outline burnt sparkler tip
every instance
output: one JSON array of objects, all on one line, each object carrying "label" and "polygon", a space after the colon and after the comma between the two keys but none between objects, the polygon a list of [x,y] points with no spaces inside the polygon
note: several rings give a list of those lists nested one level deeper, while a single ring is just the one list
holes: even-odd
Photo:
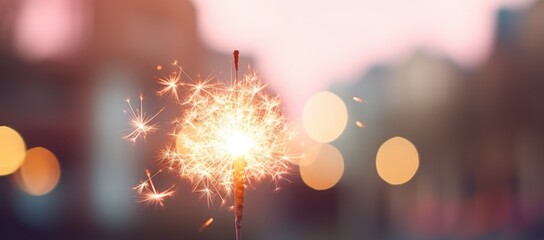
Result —
[{"label": "burnt sparkler tip", "polygon": [[238,64],[239,54],[239,50],[234,50],[233,54],[234,58],[235,70],[238,71]]}]

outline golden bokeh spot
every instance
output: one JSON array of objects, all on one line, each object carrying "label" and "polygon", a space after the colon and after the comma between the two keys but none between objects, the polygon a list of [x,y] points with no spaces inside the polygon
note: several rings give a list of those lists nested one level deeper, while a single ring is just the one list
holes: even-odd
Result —
[{"label": "golden bokeh spot", "polygon": [[340,152],[333,146],[329,144],[320,144],[310,148],[305,152],[299,168],[302,179],[309,187],[318,190],[326,190],[336,185],[343,175],[344,169],[344,161]]},{"label": "golden bokeh spot", "polygon": [[415,174],[419,165],[419,159],[416,147],[407,139],[400,137],[395,137],[388,140],[382,144],[378,151],[376,159],[376,166],[378,174],[383,180],[392,185],[398,185],[408,182]]},{"label": "golden bokeh spot", "polygon": [[328,91],[324,91],[316,94],[306,101],[303,111],[303,127],[307,134],[314,140],[318,142],[325,143],[333,141],[340,136],[346,127],[348,118],[347,109],[343,101],[336,95]]},{"label": "golden bokeh spot", "polygon": [[56,186],[60,178],[60,168],[58,160],[53,153],[46,149],[41,147],[35,147],[27,151],[24,163],[22,165],[18,173],[18,178],[21,179],[17,182],[23,190],[29,194],[38,196],[47,194]]},{"label": "golden bokeh spot", "polygon": [[0,176],[8,175],[16,171],[20,167],[23,162],[25,155],[26,148],[25,143],[22,137],[15,130],[10,128],[6,126],[0,126]]}]

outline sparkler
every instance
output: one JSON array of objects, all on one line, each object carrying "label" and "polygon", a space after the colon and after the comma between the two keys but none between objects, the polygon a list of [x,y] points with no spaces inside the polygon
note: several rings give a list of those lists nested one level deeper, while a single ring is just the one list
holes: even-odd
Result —
[{"label": "sparkler", "polygon": [[[233,81],[212,83],[210,78],[196,81],[189,77],[175,61],[173,65],[179,70],[165,78],[157,80],[162,87],[157,93],[162,96],[169,95],[182,109],[181,117],[174,120],[170,143],[161,153],[162,162],[172,172],[192,183],[194,192],[200,193],[211,205],[215,197],[220,198],[223,203],[234,194],[234,203],[236,239],[241,239],[241,225],[244,202],[244,193],[247,186],[268,178],[276,183],[276,189],[279,189],[278,184],[288,172],[290,162],[299,157],[288,152],[288,140],[294,136],[281,112],[280,99],[265,92],[266,87],[256,74],[247,74],[239,81],[238,76],[238,50],[234,54],[235,77]],[[148,127],[155,127],[147,124],[154,118],[145,118],[135,114],[137,120],[145,119],[143,126],[132,124],[136,133],[127,136],[133,141],[151,131]],[[189,81],[181,81],[182,76]],[[135,189],[140,192],[143,187]],[[148,174],[149,184],[151,179]]]}]

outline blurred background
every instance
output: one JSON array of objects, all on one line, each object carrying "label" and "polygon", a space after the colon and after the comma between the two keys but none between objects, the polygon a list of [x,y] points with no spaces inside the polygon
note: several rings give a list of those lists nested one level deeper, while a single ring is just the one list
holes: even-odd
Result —
[{"label": "blurred background", "polygon": [[[165,98],[158,97],[156,79],[168,74],[175,59],[190,76],[215,76],[218,82],[231,79],[232,49],[240,49],[243,73],[250,65],[284,101],[284,111],[299,133],[299,150],[307,161],[292,165],[292,173],[277,192],[273,183],[264,181],[247,190],[243,235],[245,239],[544,239],[544,126],[544,107],[541,102],[544,89],[544,2],[527,0],[389,1],[278,1],[258,2],[246,0],[231,1],[141,0],[125,1],[89,0],[0,0],[0,187],[0,239],[234,239],[233,213],[218,203],[210,207],[191,192],[191,186],[171,174],[160,174],[155,181],[160,189],[176,184],[176,195],[166,200],[164,207],[139,205],[133,188],[145,175],[144,169],[158,171],[157,150],[167,142],[168,121],[181,112]],[[151,114],[166,105],[166,110],[156,118],[163,128],[142,142],[132,143],[121,138],[129,128],[125,99],[137,99],[141,92],[145,109]],[[207,228],[199,229],[211,217],[213,221]]]}]

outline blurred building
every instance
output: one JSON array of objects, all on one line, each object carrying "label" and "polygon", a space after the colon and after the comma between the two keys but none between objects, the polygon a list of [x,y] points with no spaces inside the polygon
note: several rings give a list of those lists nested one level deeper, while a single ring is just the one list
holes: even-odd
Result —
[{"label": "blurred building", "polygon": [[[437,56],[425,50],[415,52],[410,58],[374,67],[353,85],[335,85],[330,89],[345,100],[350,110],[350,122],[362,119],[367,127],[362,131],[356,125],[348,126],[336,144],[344,155],[347,170],[339,188],[352,190],[340,193],[339,230],[344,239],[361,238],[440,239],[538,239],[542,237],[543,205],[542,191],[536,187],[541,180],[536,169],[543,169],[539,160],[542,153],[537,149],[543,139],[542,127],[537,124],[542,113],[537,95],[544,90],[539,81],[544,76],[537,66],[541,61],[543,47],[538,43],[543,22],[535,16],[542,16],[542,1],[527,10],[501,9],[497,15],[497,25],[494,49],[485,64],[473,69],[463,69],[443,56]],[[380,180],[374,165],[375,153],[382,142],[393,136],[407,137],[417,146],[421,161],[417,175],[408,183],[401,186],[391,186]],[[363,105],[349,101],[354,96],[364,98],[369,102]]]}]

